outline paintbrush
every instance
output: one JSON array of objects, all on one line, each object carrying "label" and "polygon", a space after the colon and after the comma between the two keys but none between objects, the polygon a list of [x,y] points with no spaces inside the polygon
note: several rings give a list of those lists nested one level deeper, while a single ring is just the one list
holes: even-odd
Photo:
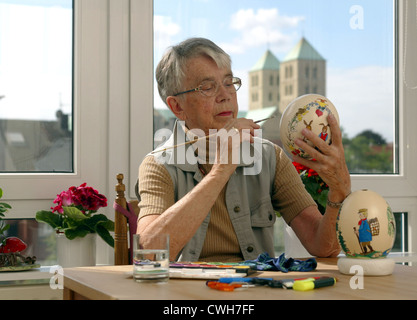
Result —
[{"label": "paintbrush", "polygon": [[[157,150],[152,151],[151,154],[154,154],[159,152],[163,152],[167,150],[176,148],[182,146],[189,145],[187,144],[192,144],[202,139],[206,139],[214,136],[218,134],[216,133],[214,134],[205,136],[183,143],[168,147],[163,149]],[[258,123],[266,121],[277,117],[275,116],[270,116],[272,117],[265,118],[260,120],[254,121],[254,123]],[[225,129],[227,127],[226,125]]]}]

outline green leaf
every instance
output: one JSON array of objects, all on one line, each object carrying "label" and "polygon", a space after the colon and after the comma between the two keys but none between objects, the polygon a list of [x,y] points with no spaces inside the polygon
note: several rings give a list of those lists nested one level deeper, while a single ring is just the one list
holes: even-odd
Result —
[{"label": "green leaf", "polygon": [[70,241],[78,237],[84,237],[89,233],[96,233],[108,244],[112,247],[114,247],[114,240],[109,231],[114,231],[114,222],[110,220],[103,214],[98,214],[91,216],[87,216],[82,213],[82,211],[74,207],[63,207],[64,215],[56,214],[49,211],[40,211],[36,213],[36,221],[47,223],[55,229],[58,229],[64,232],[65,235]]},{"label": "green leaf", "polygon": [[76,221],[80,221],[89,218],[85,216],[82,212],[82,211],[77,208],[73,207],[63,207],[64,213],[67,216],[71,219]]},{"label": "green leaf", "polygon": [[40,211],[36,213],[36,220],[39,222],[43,222],[49,224],[52,228],[57,229],[63,228],[62,227],[62,221],[61,217],[57,214],[53,213],[50,211]]},{"label": "green leaf", "polygon": [[96,214],[98,215],[94,215],[83,221],[87,227],[88,226],[91,229],[95,231],[98,224],[102,224],[107,222],[108,221],[109,221],[107,217],[105,215],[101,214]]},{"label": "green leaf", "polygon": [[100,225],[104,227],[109,231],[114,231],[115,225],[113,221],[109,220],[108,220],[104,222],[101,222]]},{"label": "green leaf", "polygon": [[5,203],[0,203],[0,207],[5,207],[3,208],[11,209],[12,208],[9,204]]},{"label": "green leaf", "polygon": [[321,206],[326,207],[327,205],[328,190],[323,190],[320,194],[317,199],[317,201]]},{"label": "green leaf", "polygon": [[10,225],[6,224],[0,224],[0,234],[2,234],[10,228]]},{"label": "green leaf", "polygon": [[112,231],[114,231],[114,222],[110,220],[103,214],[96,214],[89,219],[89,224],[99,225],[107,230]]},{"label": "green leaf", "polygon": [[104,241],[112,247],[114,247],[114,240],[109,231],[114,231],[114,222],[108,219],[105,215],[101,214],[97,214],[84,221],[86,225],[93,229]]},{"label": "green leaf", "polygon": [[96,226],[96,231],[99,236],[108,244],[112,247],[114,247],[114,240],[112,236],[111,236],[109,232],[106,228],[99,224],[99,225]]},{"label": "green leaf", "polygon": [[313,198],[315,201],[316,199],[317,192],[318,188],[318,185],[314,183],[309,183],[305,184],[305,186],[306,189]]},{"label": "green leaf", "polygon": [[64,233],[69,240],[72,240],[78,237],[84,238],[88,233],[90,233],[88,229],[80,227],[79,228],[73,229],[66,229]]}]

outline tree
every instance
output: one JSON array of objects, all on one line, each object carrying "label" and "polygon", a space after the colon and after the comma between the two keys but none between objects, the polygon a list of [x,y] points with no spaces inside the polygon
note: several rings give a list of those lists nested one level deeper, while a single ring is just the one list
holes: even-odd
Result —
[{"label": "tree", "polygon": [[387,144],[386,140],[381,135],[370,130],[365,130],[352,139],[351,140],[343,133],[343,140],[345,151],[345,157],[350,173],[363,173],[376,174],[393,173],[393,155],[392,144]]},{"label": "tree", "polygon": [[365,130],[361,133],[357,135],[357,137],[361,137],[361,136],[365,138],[369,141],[370,144],[379,145],[386,145],[387,143],[385,139],[379,134],[374,132],[373,131],[368,129],[369,130]]}]

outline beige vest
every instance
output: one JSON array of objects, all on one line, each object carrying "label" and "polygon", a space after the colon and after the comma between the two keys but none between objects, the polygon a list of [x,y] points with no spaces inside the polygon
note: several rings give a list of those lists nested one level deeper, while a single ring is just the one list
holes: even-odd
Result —
[{"label": "beige vest", "polygon": [[[267,252],[274,257],[273,236],[273,227],[276,217],[271,201],[276,164],[276,155],[274,145],[268,141],[256,138],[257,140],[251,146],[255,153],[251,161],[247,161],[250,157],[246,158],[237,168],[235,172],[230,178],[226,190],[226,206],[240,246],[244,259],[249,260],[256,259],[262,252]],[[197,159],[193,159],[192,154],[194,153],[191,145],[181,147],[154,154],[155,160],[163,163],[170,175],[175,189],[175,200],[177,201],[184,196],[202,180],[203,176],[198,167]],[[204,242],[210,218],[210,212],[205,219],[195,234],[183,249],[178,257],[178,261],[198,261]],[[173,134],[161,148],[165,148],[186,141],[185,134],[180,125],[176,125]],[[187,224],[185,220],[179,223]]]}]

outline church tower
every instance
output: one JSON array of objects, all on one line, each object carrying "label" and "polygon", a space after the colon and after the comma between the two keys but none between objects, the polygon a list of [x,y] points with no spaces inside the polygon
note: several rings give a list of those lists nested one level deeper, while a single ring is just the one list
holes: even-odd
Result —
[{"label": "church tower", "polygon": [[296,98],[305,94],[314,93],[326,96],[326,61],[313,47],[304,37],[299,42],[289,53],[281,63],[280,68],[280,96],[281,100],[279,106],[279,111],[282,113],[290,102]]},{"label": "church tower", "polygon": [[259,60],[249,72],[249,110],[254,110],[261,109],[273,106],[279,106],[280,96],[280,63],[279,61],[270,50],[267,50],[260,60]]}]

